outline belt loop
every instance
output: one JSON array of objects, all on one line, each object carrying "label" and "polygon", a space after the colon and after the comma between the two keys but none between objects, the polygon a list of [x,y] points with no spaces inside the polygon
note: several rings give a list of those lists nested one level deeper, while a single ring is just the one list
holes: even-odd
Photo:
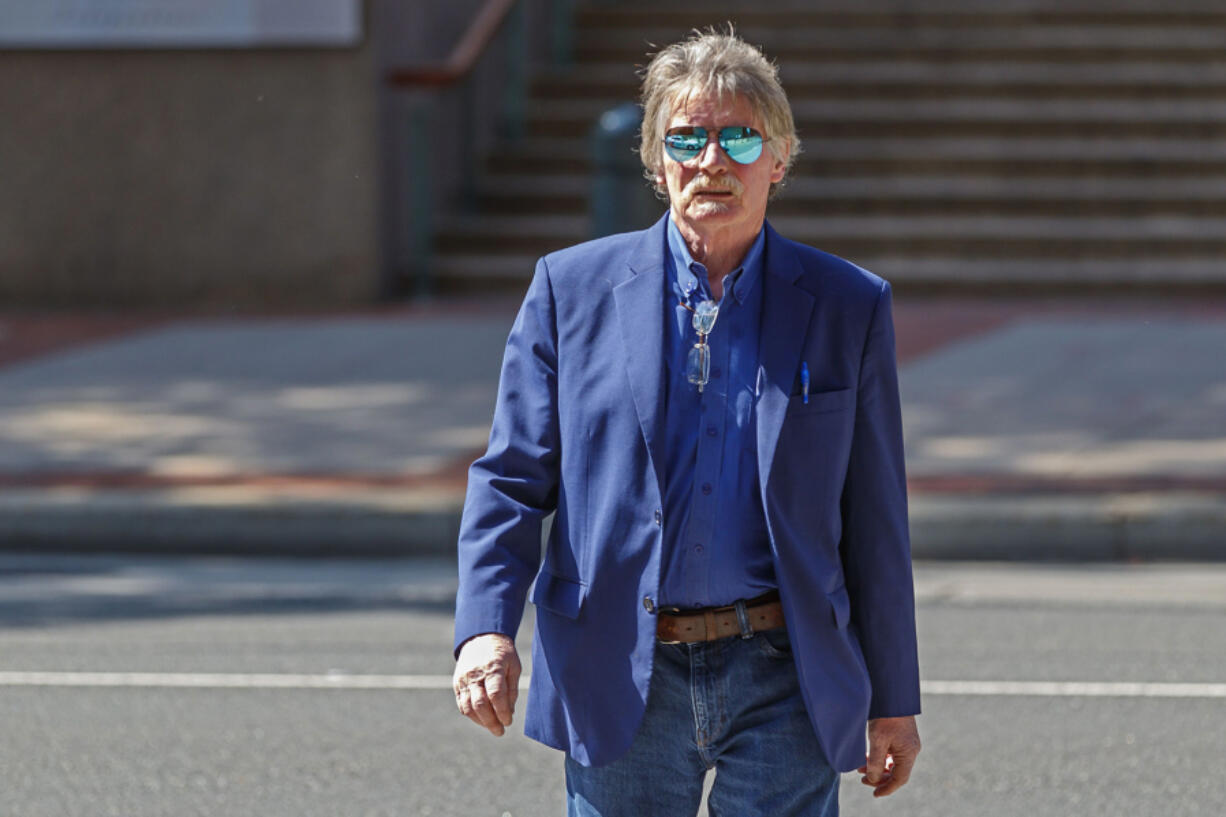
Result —
[{"label": "belt loop", "polygon": [[737,600],[734,604],[741,630],[741,635],[742,639],[749,639],[753,637],[753,632],[748,615],[745,602],[744,600]]}]

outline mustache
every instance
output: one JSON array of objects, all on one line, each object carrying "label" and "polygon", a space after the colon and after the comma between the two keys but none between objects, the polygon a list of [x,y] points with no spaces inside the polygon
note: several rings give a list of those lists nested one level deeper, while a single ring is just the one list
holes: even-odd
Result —
[{"label": "mustache", "polygon": [[735,195],[740,195],[743,191],[743,186],[736,178],[728,176],[714,177],[701,173],[694,177],[685,188],[684,193],[687,199],[691,198],[701,190],[712,190],[727,191]]}]

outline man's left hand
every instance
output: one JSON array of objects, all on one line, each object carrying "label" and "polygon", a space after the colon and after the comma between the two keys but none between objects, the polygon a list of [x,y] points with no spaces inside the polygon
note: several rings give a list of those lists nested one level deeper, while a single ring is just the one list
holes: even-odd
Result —
[{"label": "man's left hand", "polygon": [[868,723],[868,736],[869,750],[866,764],[857,770],[864,775],[861,782],[874,788],[873,797],[882,797],[891,794],[907,782],[921,746],[914,716],[872,719]]}]

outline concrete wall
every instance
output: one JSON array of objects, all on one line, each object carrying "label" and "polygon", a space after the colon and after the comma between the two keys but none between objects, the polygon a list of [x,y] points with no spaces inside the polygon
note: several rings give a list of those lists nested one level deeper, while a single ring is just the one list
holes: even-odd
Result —
[{"label": "concrete wall", "polygon": [[204,305],[237,307],[370,302],[379,291],[377,80],[369,33],[363,48],[193,51],[0,51],[0,306]]}]

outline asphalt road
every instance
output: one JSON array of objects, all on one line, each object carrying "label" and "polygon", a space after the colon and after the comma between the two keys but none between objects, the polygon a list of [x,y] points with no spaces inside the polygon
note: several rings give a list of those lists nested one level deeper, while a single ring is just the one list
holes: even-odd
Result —
[{"label": "asphalt road", "polygon": [[[437,561],[319,562],[0,556],[0,813],[2,817],[194,815],[442,815],[531,817],[562,814],[560,755],[523,738],[518,721],[507,737],[494,739],[456,715],[448,689],[453,568]],[[843,814],[963,817],[986,815],[1219,815],[1226,812],[1226,779],[1220,771],[1226,707],[1226,569],[1217,565],[1111,566],[968,565],[931,563],[916,566],[926,711],[920,722],[925,748],[911,785],[892,798],[874,802],[853,774],[844,778]],[[1068,682],[1134,685],[1073,687]]]}]

